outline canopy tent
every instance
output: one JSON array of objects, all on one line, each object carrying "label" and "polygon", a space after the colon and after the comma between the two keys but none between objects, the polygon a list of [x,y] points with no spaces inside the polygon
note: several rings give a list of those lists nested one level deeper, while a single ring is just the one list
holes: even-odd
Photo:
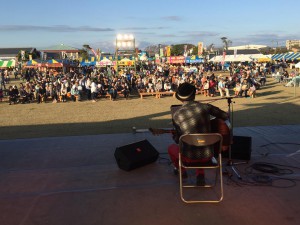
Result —
[{"label": "canopy tent", "polygon": [[258,58],[267,57],[265,55],[260,53],[261,54],[253,54],[249,55],[251,59],[256,60],[260,59]]},{"label": "canopy tent", "polygon": [[300,53],[295,53],[291,54],[288,58],[289,59],[285,59],[288,60],[292,61],[295,60],[300,60]]},{"label": "canopy tent", "polygon": [[270,55],[262,55],[261,57],[257,58],[257,62],[261,63],[264,62],[269,62],[273,60],[271,59],[272,57],[271,53]]},{"label": "canopy tent", "polygon": [[295,66],[295,68],[300,68],[300,62],[298,62]]},{"label": "canopy tent", "polygon": [[276,54],[272,56],[272,60],[279,60],[281,58],[283,58],[281,57],[285,54],[283,53],[280,53]]},{"label": "canopy tent", "polygon": [[96,61],[96,66],[99,67],[103,67],[113,65],[113,62],[107,58],[105,56],[101,61],[97,62]]},{"label": "canopy tent", "polygon": [[300,59],[300,53],[296,53],[290,52],[292,53],[279,53],[272,56],[272,60],[280,60],[291,61],[295,60]]},{"label": "canopy tent", "polygon": [[38,60],[34,59],[36,60],[30,60],[28,61],[24,64],[22,65],[26,68],[30,68],[39,67],[41,66],[41,62],[42,61]]},{"label": "canopy tent", "polygon": [[89,59],[82,60],[80,63],[81,66],[96,66],[96,57],[89,57]]},{"label": "canopy tent", "polygon": [[135,64],[135,61],[133,60],[131,60],[127,58],[123,58],[122,60],[118,61],[118,65],[121,66],[131,66]]},{"label": "canopy tent", "polygon": [[216,56],[209,60],[209,61],[216,62],[241,62],[252,61],[251,55],[226,55],[225,58],[221,55],[217,55],[219,56]]},{"label": "canopy tent", "polygon": [[49,60],[42,64],[42,66],[57,68],[59,67],[63,67],[63,62],[62,60],[58,60],[53,59]]},{"label": "canopy tent", "polygon": [[15,67],[15,60],[11,60],[5,61],[0,60],[0,68],[6,68]]},{"label": "canopy tent", "polygon": [[271,60],[271,58],[264,56],[266,57],[259,58],[258,57],[257,62],[261,62],[259,63],[266,62],[270,62]]}]

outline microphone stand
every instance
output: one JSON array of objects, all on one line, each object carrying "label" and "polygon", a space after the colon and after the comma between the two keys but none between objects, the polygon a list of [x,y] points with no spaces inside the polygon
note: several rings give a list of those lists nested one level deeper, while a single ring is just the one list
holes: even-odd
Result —
[{"label": "microphone stand", "polygon": [[[242,162],[234,163],[232,159],[231,144],[229,147],[229,155],[227,164],[238,178],[238,179],[242,179],[242,178],[235,166],[236,165],[247,163],[248,162]],[[232,101],[233,97],[226,97],[228,105],[228,109],[229,121],[231,125],[230,134],[231,140],[233,137],[233,108],[232,104],[236,102]]]}]

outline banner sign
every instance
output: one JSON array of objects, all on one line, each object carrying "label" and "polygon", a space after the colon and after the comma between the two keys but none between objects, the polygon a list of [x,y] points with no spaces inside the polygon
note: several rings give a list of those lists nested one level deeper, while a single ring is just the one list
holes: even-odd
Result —
[{"label": "banner sign", "polygon": [[167,57],[167,63],[185,63],[185,57],[183,56],[174,56],[170,57]]},{"label": "banner sign", "polygon": [[167,46],[166,49],[166,56],[169,57],[170,57],[171,53],[171,46]]},{"label": "banner sign", "polygon": [[204,62],[204,59],[200,57],[196,56],[191,56],[193,57],[186,57],[185,59],[185,63],[200,63]]},{"label": "banner sign", "polygon": [[103,60],[105,61],[100,61],[96,62],[96,66],[104,67],[109,65],[113,65],[113,62],[109,60]]},{"label": "banner sign", "polygon": [[160,53],[160,57],[163,57],[164,56],[164,52],[163,48],[161,48],[159,49]]},{"label": "banner sign", "polygon": [[131,66],[135,64],[135,61],[133,60],[128,61],[124,61],[120,60],[122,61],[118,61],[118,65],[121,66]]},{"label": "banner sign", "polygon": [[203,53],[203,42],[198,42],[198,56],[201,56]]}]

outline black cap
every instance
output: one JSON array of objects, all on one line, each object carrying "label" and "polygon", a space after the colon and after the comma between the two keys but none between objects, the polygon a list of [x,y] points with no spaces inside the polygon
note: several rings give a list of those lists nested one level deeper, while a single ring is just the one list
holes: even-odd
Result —
[{"label": "black cap", "polygon": [[196,90],[195,86],[189,83],[185,83],[187,82],[180,84],[177,90],[176,95],[175,95],[178,100],[183,101],[187,101],[194,100],[195,96]]}]

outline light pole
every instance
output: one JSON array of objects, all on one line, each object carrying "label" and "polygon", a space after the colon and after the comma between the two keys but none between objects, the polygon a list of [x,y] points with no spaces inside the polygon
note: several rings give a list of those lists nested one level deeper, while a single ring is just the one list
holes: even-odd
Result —
[{"label": "light pole", "polygon": [[[133,35],[131,34],[118,34],[116,38],[116,50],[115,54],[116,58],[116,72],[118,76],[119,65],[118,61],[119,61],[118,57],[120,56],[118,55],[129,56],[133,57],[135,54],[135,39]],[[136,68],[134,60],[134,67],[136,73]],[[131,66],[132,68],[132,65]]]}]

